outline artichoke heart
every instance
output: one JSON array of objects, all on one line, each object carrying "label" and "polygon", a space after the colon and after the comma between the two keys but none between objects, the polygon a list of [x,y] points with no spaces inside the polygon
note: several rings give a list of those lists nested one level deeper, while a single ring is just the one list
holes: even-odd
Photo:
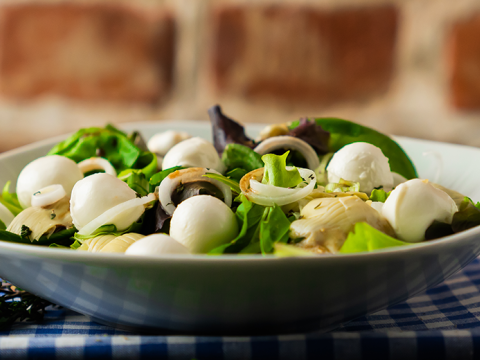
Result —
[{"label": "artichoke heart", "polygon": [[128,247],[145,236],[137,233],[127,233],[120,236],[110,235],[102,235],[83,241],[81,246],[77,250],[92,252],[100,252],[121,253],[125,253]]},{"label": "artichoke heart", "polygon": [[302,209],[300,213],[300,219],[293,222],[290,227],[290,237],[294,239],[305,238],[295,245],[317,253],[337,253],[342,246],[349,232],[353,230],[355,223],[362,222],[366,222],[373,227],[391,236],[396,236],[388,221],[381,216],[378,212],[356,196],[345,196],[343,197],[333,197],[317,198],[312,200],[306,205]]},{"label": "artichoke heart", "polygon": [[31,231],[28,236],[31,241],[38,240],[43,236],[49,237],[58,230],[72,227],[72,219],[69,208],[69,197],[65,197],[53,204],[43,207],[29,207],[16,216],[7,229],[7,231],[20,235],[22,235],[22,228],[28,227]]}]

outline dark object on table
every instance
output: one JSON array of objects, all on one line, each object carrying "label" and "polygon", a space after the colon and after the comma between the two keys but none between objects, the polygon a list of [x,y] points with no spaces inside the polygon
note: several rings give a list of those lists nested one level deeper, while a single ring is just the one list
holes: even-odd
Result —
[{"label": "dark object on table", "polygon": [[0,291],[2,293],[0,297],[0,329],[2,330],[8,328],[16,321],[40,321],[44,318],[45,307],[52,304],[50,302],[25,291],[19,289],[10,283],[2,280]]}]

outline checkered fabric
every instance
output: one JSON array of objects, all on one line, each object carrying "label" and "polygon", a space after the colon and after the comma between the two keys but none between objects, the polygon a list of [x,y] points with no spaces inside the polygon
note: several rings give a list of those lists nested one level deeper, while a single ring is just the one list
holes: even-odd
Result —
[{"label": "checkered fabric", "polygon": [[91,322],[87,317],[68,310],[54,307],[50,308],[42,324],[17,323],[8,331],[0,332],[0,359],[51,359],[67,357],[71,359],[133,359],[137,358],[168,359],[359,359],[479,359],[480,353],[480,261],[477,259],[462,271],[447,281],[403,303],[350,322],[327,334],[314,333],[276,336],[244,337],[166,336],[141,336]]}]

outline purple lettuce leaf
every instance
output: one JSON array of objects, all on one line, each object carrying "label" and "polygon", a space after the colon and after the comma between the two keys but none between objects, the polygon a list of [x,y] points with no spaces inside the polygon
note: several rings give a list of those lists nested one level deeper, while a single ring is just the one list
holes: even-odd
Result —
[{"label": "purple lettuce leaf", "polygon": [[246,136],[244,127],[240,124],[226,116],[222,112],[220,106],[216,105],[207,110],[211,121],[213,134],[213,141],[215,148],[220,155],[222,154],[226,146],[231,143],[243,145],[253,149],[256,145],[253,140]]},{"label": "purple lettuce leaf", "polygon": [[305,117],[300,119],[300,124],[293,129],[291,129],[288,135],[298,138],[306,142],[320,155],[325,154],[329,152],[329,146],[330,132],[323,130],[321,126],[317,125],[315,121],[310,121]]}]

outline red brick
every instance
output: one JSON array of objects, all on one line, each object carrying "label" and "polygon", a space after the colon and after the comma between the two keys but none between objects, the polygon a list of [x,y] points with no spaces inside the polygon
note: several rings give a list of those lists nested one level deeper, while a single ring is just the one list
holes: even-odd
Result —
[{"label": "red brick", "polygon": [[292,103],[306,103],[314,105],[323,105],[343,101],[364,100],[383,93],[388,90],[394,67],[398,12],[394,6],[384,6],[324,11],[303,6],[298,7],[292,6],[222,6],[213,11],[213,24],[212,73],[218,93],[227,93],[253,99],[271,98]]},{"label": "red brick", "polygon": [[480,110],[480,43],[479,39],[480,29],[480,13],[469,18],[459,22],[453,26],[449,41],[449,47],[451,79],[450,85],[452,102],[457,108],[467,110]]},{"label": "red brick", "polygon": [[57,4],[55,5],[30,5],[6,6],[1,11],[0,44],[2,51],[0,55],[0,90],[3,96],[15,98],[29,98],[45,94],[53,94],[80,99],[145,102],[153,102],[166,96],[171,89],[174,55],[175,25],[172,17],[167,11],[154,14],[148,14],[125,7],[110,5],[87,5]]}]

